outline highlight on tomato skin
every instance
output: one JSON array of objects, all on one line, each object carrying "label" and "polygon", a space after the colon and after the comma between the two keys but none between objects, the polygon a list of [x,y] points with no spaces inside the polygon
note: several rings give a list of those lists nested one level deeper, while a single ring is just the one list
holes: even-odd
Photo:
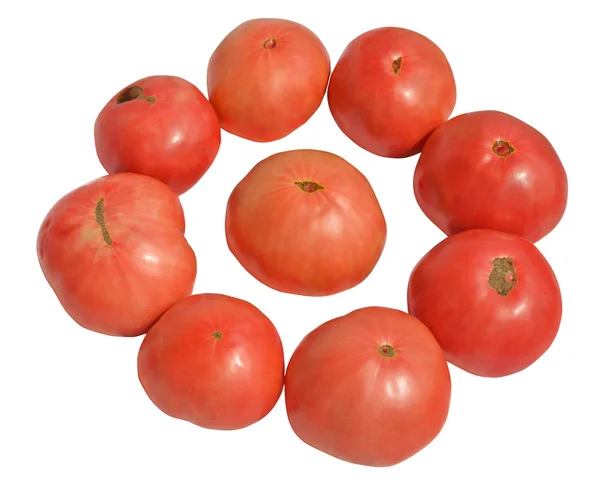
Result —
[{"label": "highlight on tomato skin", "polygon": [[81,326],[92,331],[113,336],[137,336],[145,333],[164,311],[176,302],[192,293],[196,275],[196,256],[184,237],[185,225],[184,213],[177,195],[165,184],[147,176],[131,173],[119,173],[96,179],[68,193],[53,206],[43,220],[37,237],[37,255],[43,273],[65,311]]},{"label": "highlight on tomato skin", "polygon": [[534,243],[550,233],[562,219],[567,205],[568,183],[566,172],[558,155],[548,139],[536,129],[511,115],[498,111],[487,110],[462,114],[451,119],[436,130],[426,142],[415,169],[413,187],[418,204],[426,216],[447,235],[471,229],[492,229],[519,235]]},{"label": "highlight on tomato skin", "polygon": [[444,353],[427,327],[417,319],[402,311],[383,307],[365,307],[326,322],[309,333],[300,343],[290,359],[286,373],[285,397],[288,419],[295,434],[307,444],[327,454],[350,463],[379,467],[395,465],[409,458],[430,444],[437,436],[445,424],[450,406],[451,380]]},{"label": "highlight on tomato skin", "polygon": [[284,357],[282,344],[277,330],[270,320],[256,307],[244,300],[220,294],[197,294],[182,300],[170,308],[151,329],[142,342],[138,356],[138,373],[140,382],[152,402],[164,413],[208,429],[223,430],[237,430],[258,422],[270,412],[280,398],[284,383]]},{"label": "highlight on tomato skin", "polygon": [[531,366],[550,348],[558,332],[562,314],[562,298],[558,282],[550,265],[534,244],[519,236],[492,230],[469,230],[448,237],[433,248],[417,263],[410,276],[407,293],[408,311],[427,325],[444,351],[449,362],[470,373],[485,377],[501,377],[514,374]]},{"label": "highlight on tomato skin", "polygon": [[358,285],[368,277],[378,262],[385,245],[387,233],[386,221],[376,196],[367,178],[357,169],[341,157],[331,153],[315,150],[294,150],[275,154],[259,162],[235,187],[228,200],[225,224],[226,237],[229,249],[245,270],[265,285],[281,292],[309,296],[324,296],[338,293]]},{"label": "highlight on tomato skin", "polygon": [[280,139],[290,134],[308,121],[320,106],[325,95],[331,69],[330,57],[324,45],[314,32],[299,23],[284,19],[260,18],[244,22],[231,31],[216,48],[209,61],[207,75],[208,98],[217,112],[222,128],[229,133],[255,142],[268,142]]}]

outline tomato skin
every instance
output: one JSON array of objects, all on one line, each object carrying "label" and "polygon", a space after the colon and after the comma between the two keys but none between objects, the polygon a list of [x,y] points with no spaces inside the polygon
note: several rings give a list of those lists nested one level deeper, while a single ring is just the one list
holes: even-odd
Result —
[{"label": "tomato skin", "polygon": [[[275,154],[259,162],[236,186],[228,201],[225,226],[228,246],[241,265],[260,282],[278,291],[309,296],[322,296],[334,294],[353,287],[363,281],[371,272],[380,258],[385,244],[387,229],[385,219],[376,196],[365,176],[344,159],[334,154],[315,150],[295,150]],[[299,186],[302,182],[319,185],[324,188],[311,192],[302,190]]]},{"label": "tomato skin", "polygon": [[[492,230],[470,230],[446,238],[423,257],[412,271],[408,287],[408,311],[428,326],[445,352],[449,362],[472,374],[488,377],[501,377],[521,371],[535,362],[551,345],[558,331],[562,313],[561,293],[554,273],[547,261],[534,245],[519,236]],[[517,281],[505,296],[489,283],[495,264],[495,259],[511,258],[513,269],[505,272]]]},{"label": "tomato skin", "polygon": [[284,358],[282,344],[278,333],[271,321],[253,305],[240,299],[218,294],[200,294],[188,297],[176,304],[164,314],[143,340],[138,357],[138,370],[140,382],[153,403],[166,414],[210,429],[229,430],[240,429],[259,421],[271,411],[281,395],[284,381]]},{"label": "tomato skin", "polygon": [[[399,310],[381,307],[367,307],[328,321],[308,334],[293,353],[286,372],[285,398],[288,417],[294,432],[306,443],[322,451],[347,462],[372,466],[390,466],[409,458],[427,445],[438,435],[446,421],[450,404],[451,384],[448,368],[443,352],[428,329],[417,319]],[[393,347],[396,356],[386,357],[378,352],[386,345]]]},{"label": "tomato skin", "polygon": [[185,224],[183,211],[178,197],[166,184],[146,176],[129,173],[120,173],[99,178],[68,193],[53,206],[44,219],[38,234],[37,254],[44,275],[66,312],[80,325],[95,332],[116,336],[135,336],[144,334],[162,313],[177,301],[191,294],[196,276],[196,257],[184,236]]},{"label": "tomato skin", "polygon": [[[433,130],[448,119],[456,104],[456,87],[453,73],[446,57],[439,47],[426,37],[411,30],[393,27],[385,27],[369,31],[357,37],[346,47],[333,71],[328,90],[328,101],[331,113],[341,130],[357,145],[370,152],[383,157],[404,158],[418,153]],[[399,67],[396,61],[401,56]]]},{"label": "tomato skin", "polygon": [[[536,129],[511,115],[497,111],[479,111],[460,115],[445,123],[434,132],[426,143],[415,170],[414,179],[414,191],[418,204],[429,219],[448,236],[469,229],[493,229],[519,235],[535,243],[554,229],[564,214],[567,202],[568,186],[565,170],[551,143]],[[514,151],[505,145],[499,153],[507,156],[499,156],[493,149],[497,141],[508,142]]]},{"label": "tomato skin", "polygon": [[[303,25],[287,19],[252,19],[241,24],[228,34],[218,46],[209,60],[207,78],[209,99],[217,111],[223,130],[251,141],[266,142],[281,139],[306,123],[319,107],[324,97],[331,69],[330,57],[325,47],[316,35]],[[268,41],[274,39],[275,43]]]},{"label": "tomato skin", "polygon": [[[201,91],[190,82],[176,76],[151,76],[132,83],[112,97],[97,117],[94,129],[96,149],[100,161],[108,173],[134,172],[150,176],[166,183],[179,195],[190,189],[204,175],[215,159],[221,144],[220,125],[215,111]],[[138,98],[118,103],[131,88],[137,86],[143,90],[143,96],[152,99]],[[128,94],[135,95],[135,91]]]}]

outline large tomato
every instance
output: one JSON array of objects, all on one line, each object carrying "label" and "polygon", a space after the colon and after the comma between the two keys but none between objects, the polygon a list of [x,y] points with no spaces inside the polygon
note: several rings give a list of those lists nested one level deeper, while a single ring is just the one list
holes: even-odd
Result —
[{"label": "large tomato", "polygon": [[408,310],[428,326],[444,350],[449,361],[460,368],[479,376],[498,377],[519,372],[535,362],[551,345],[557,333],[561,319],[562,307],[559,285],[551,267],[534,245],[519,236],[491,230],[470,230],[446,238],[421,259],[412,272],[408,287]]},{"label": "large tomato", "polygon": [[419,152],[430,133],[448,119],[454,108],[456,100],[456,88],[453,73],[445,55],[435,43],[420,34],[403,28],[387,27],[369,31],[354,39],[346,48],[332,73],[328,91],[328,101],[331,112],[340,129],[353,141],[364,149],[380,156],[398,158],[411,156]]},{"label": "large tomato", "polygon": [[325,94],[331,66],[327,51],[317,36],[303,25],[283,19],[254,19],[243,23],[227,35],[215,50],[209,61],[207,79],[209,99],[217,111],[223,129],[240,137],[259,142],[273,141],[284,137],[308,121],[320,105]]},{"label": "large tomato", "polygon": [[349,163],[337,155],[317,150],[296,150],[275,154],[258,163],[233,190],[228,202],[226,216],[226,235],[229,248],[245,269],[262,283],[279,291],[310,296],[323,296],[337,293],[357,285],[369,275],[380,258],[386,239],[386,223],[377,199],[366,177]]},{"label": "large tomato", "polygon": [[470,229],[487,228],[518,234],[533,242],[538,241],[552,230],[563,216],[567,201],[567,176],[558,155],[548,140],[537,130],[513,116],[497,111],[480,111],[460,115],[445,123],[431,135],[424,147],[414,173],[414,192],[420,207],[433,223],[448,235]]},{"label": "large tomato", "polygon": [[196,257],[184,236],[185,224],[183,211],[177,196],[166,184],[146,176],[129,173],[122,173],[102,177],[72,191],[59,200],[45,217],[38,234],[37,253],[44,275],[68,314],[83,327],[101,333],[118,336],[135,336],[145,333],[161,314],[177,301],[191,294],[196,276]]},{"label": "large tomato", "polygon": [[286,374],[285,396],[288,418],[295,433],[308,444],[333,456],[352,463],[374,466],[387,466],[397,464],[418,452],[436,437],[445,423],[449,411],[451,384],[448,368],[443,352],[428,329],[417,319],[399,310],[380,307],[367,307],[327,322],[305,336],[291,357]]},{"label": "large tomato", "polygon": [[167,183],[176,193],[181,194],[191,188],[205,173],[214,161],[220,146],[221,138],[219,121],[212,106],[198,88],[184,79],[173,76],[152,76],[137,81],[113,96],[97,117],[95,124],[95,141],[98,157],[108,173],[132,172],[148,175]]},{"label": "large tomato", "polygon": [[243,428],[260,420],[270,412],[280,397],[284,381],[284,356],[279,334],[269,319],[254,306],[243,300],[216,294],[202,294],[189,297],[176,304],[166,312],[144,338],[138,356],[138,369],[140,382],[153,403],[166,414],[206,428],[228,430]]}]

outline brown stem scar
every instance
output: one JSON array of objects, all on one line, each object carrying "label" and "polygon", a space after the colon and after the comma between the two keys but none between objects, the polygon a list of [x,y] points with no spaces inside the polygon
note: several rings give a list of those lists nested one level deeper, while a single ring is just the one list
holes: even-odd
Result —
[{"label": "brown stem scar", "polygon": [[324,187],[317,183],[312,181],[297,181],[293,183],[303,191],[308,193],[312,193],[320,190],[324,190]]},{"label": "brown stem scar", "polygon": [[104,211],[104,198],[102,198],[96,203],[95,214],[95,219],[100,227],[102,234],[104,240],[107,245],[111,246],[113,243],[112,239],[106,227]]},{"label": "brown stem scar", "polygon": [[214,331],[211,336],[216,340],[221,340],[223,339],[223,335],[221,331]]},{"label": "brown stem scar", "polygon": [[393,347],[390,345],[386,344],[379,347],[378,352],[380,355],[386,358],[391,358],[395,356],[395,351]]},{"label": "brown stem scar", "polygon": [[139,86],[134,85],[125,89],[118,94],[116,100],[117,105],[128,102],[133,101],[131,100],[141,99],[145,100],[151,104],[153,104],[157,101],[155,96],[145,96],[143,89]]},{"label": "brown stem scar", "polygon": [[265,40],[263,44],[263,48],[266,49],[272,49],[276,47],[277,46],[277,42],[275,38],[270,38],[266,40]]},{"label": "brown stem scar", "polygon": [[392,61],[392,67],[394,74],[397,74],[401,68],[402,64],[402,57],[398,57]]},{"label": "brown stem scar", "polygon": [[496,140],[492,146],[492,149],[497,156],[502,157],[506,157],[515,151],[515,149],[508,141],[500,140]]},{"label": "brown stem scar", "polygon": [[517,285],[517,276],[512,257],[500,257],[494,259],[492,269],[488,278],[488,285],[498,292],[501,296],[507,296],[512,289]]}]

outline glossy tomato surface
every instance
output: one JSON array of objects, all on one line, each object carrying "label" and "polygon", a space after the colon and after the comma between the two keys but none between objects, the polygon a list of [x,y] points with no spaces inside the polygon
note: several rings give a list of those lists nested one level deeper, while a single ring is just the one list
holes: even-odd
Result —
[{"label": "glossy tomato surface", "polygon": [[439,127],[428,140],[419,159],[414,176],[414,191],[418,204],[430,220],[448,235],[470,229],[493,229],[520,235],[533,242],[540,240],[556,226],[565,212],[568,190],[567,177],[563,166],[551,143],[536,129],[511,115],[497,111],[478,111],[457,116]]},{"label": "glossy tomato surface", "polygon": [[366,177],[347,161],[334,154],[315,150],[296,150],[275,154],[258,163],[233,190],[228,202],[226,216],[226,235],[229,248],[244,268],[259,281],[279,291],[309,296],[321,296],[335,294],[359,284],[370,274],[381,256],[385,243],[387,229],[385,219],[376,197]]},{"label": "glossy tomato surface", "polygon": [[178,195],[190,189],[205,173],[214,161],[220,146],[221,138],[219,121],[212,106],[198,88],[184,79],[173,76],[152,76],[136,81],[113,96],[97,117],[95,124],[95,141],[98,157],[108,173],[132,172],[151,176],[168,184]]},{"label": "glossy tomato surface", "polygon": [[47,214],[40,228],[37,241],[37,253],[43,273],[66,311],[81,326],[100,333],[117,336],[134,336],[144,334],[161,314],[177,301],[191,294],[196,276],[196,257],[184,236],[185,224],[183,211],[177,195],[164,183],[146,176],[129,173],[122,173],[102,177],[72,191],[59,200]]},{"label": "glossy tomato surface", "polygon": [[216,110],[224,130],[246,139],[259,142],[272,141],[283,138],[308,121],[321,104],[325,94],[331,67],[328,52],[317,36],[303,25],[285,19],[254,19],[242,23],[225,37],[211,56],[208,67],[207,82],[209,98]]},{"label": "glossy tomato surface", "polygon": [[456,87],[453,73],[446,57],[439,47],[426,37],[411,30],[393,27],[385,27],[369,31],[354,39],[345,49],[332,74],[328,90],[328,101],[331,112],[340,129],[353,141],[364,149],[377,155],[396,158],[408,157],[419,152],[428,136],[452,114],[456,101]]},{"label": "glossy tomato surface", "polygon": [[333,456],[352,463],[373,466],[387,466],[399,463],[421,450],[438,435],[446,421],[450,404],[451,384],[448,368],[443,352],[428,329],[417,319],[399,310],[380,307],[367,307],[329,321],[314,330],[304,338],[292,356],[287,369],[285,395],[288,418],[295,433],[306,443]]},{"label": "glossy tomato surface", "polygon": [[284,380],[284,356],[279,334],[269,319],[253,305],[240,299],[216,294],[201,294],[186,298],[167,311],[145,337],[138,354],[138,371],[141,384],[154,404],[168,415],[191,422],[205,428],[227,430],[240,429],[258,421],[269,413],[281,395]]},{"label": "glossy tomato surface", "polygon": [[518,236],[491,230],[470,230],[446,238],[421,259],[412,272],[408,288],[408,310],[428,326],[444,350],[449,361],[460,368],[479,376],[498,377],[519,372],[534,363],[551,345],[558,331],[562,312],[561,295],[556,277],[548,262],[533,244]]}]

